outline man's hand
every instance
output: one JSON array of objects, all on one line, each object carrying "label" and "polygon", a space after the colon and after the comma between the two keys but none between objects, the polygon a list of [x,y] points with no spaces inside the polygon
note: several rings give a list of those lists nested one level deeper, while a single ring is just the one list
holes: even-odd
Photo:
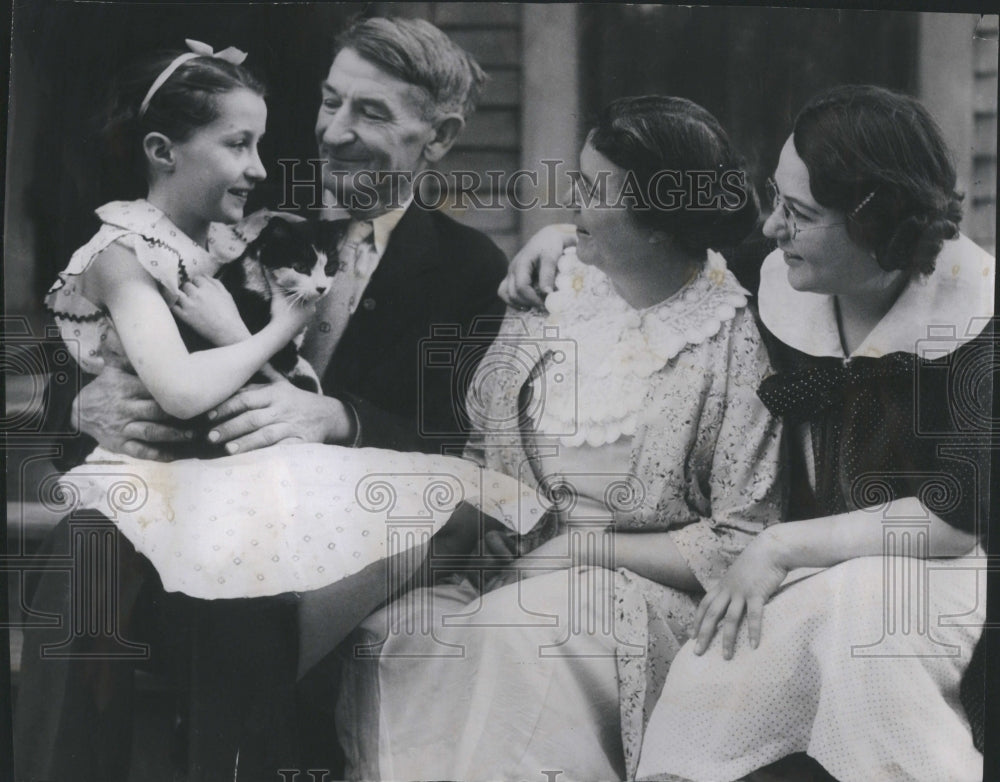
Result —
[{"label": "man's hand", "polygon": [[554,290],[557,262],[566,247],[576,245],[576,235],[574,226],[566,224],[547,226],[536,233],[514,257],[510,264],[507,277],[502,281],[498,289],[498,295],[509,305],[520,308],[535,308],[544,309],[543,297]]},{"label": "man's hand", "polygon": [[138,458],[169,462],[173,457],[168,444],[193,440],[194,432],[181,426],[163,411],[135,375],[109,365],[90,383],[83,388],[73,403],[73,414],[80,422],[81,430],[95,439],[103,447],[115,453],[122,453]]},{"label": "man's hand", "polygon": [[207,435],[210,442],[224,444],[228,453],[244,452],[284,442],[342,443],[351,441],[355,434],[354,416],[340,400],[300,389],[285,381],[264,385],[248,385],[207,414],[209,419],[217,423]]}]

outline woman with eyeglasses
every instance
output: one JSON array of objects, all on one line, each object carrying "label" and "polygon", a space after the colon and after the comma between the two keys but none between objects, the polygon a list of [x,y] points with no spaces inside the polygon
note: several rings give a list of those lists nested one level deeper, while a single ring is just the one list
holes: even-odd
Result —
[{"label": "woman with eyeglasses", "polygon": [[[839,781],[982,779],[982,679],[968,670],[985,619],[985,561],[976,536],[985,533],[988,508],[994,259],[959,233],[961,202],[954,168],[939,130],[926,110],[912,98],[871,86],[844,86],[818,95],[799,113],[771,183],[773,210],[763,230],[779,247],[763,261],[757,306],[776,371],[757,392],[766,405],[784,420],[792,490],[789,524],[771,525],[755,538],[701,601],[690,641],[679,654],[648,722],[638,769],[638,778],[720,782],[737,779],[793,753],[806,752]],[[502,289],[515,294],[533,261],[523,253]]]}]

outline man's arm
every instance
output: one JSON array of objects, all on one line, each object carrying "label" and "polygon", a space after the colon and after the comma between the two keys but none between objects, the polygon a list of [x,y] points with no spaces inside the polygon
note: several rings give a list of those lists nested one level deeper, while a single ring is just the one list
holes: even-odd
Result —
[{"label": "man's arm", "polygon": [[504,307],[495,293],[495,278],[485,279],[484,292],[463,302],[462,311],[442,315],[442,324],[459,325],[466,337],[475,323],[485,315],[486,330],[479,326],[474,340],[463,346],[455,372],[420,372],[415,368],[420,358],[420,338],[397,345],[393,353],[370,357],[398,370],[397,382],[413,386],[410,411],[406,413],[392,411],[374,401],[346,391],[336,391],[334,396],[325,396],[301,390],[287,382],[248,386],[208,413],[209,420],[218,422],[208,434],[209,442],[224,444],[229,453],[243,452],[283,442],[311,442],[439,453],[443,444],[460,446],[467,436],[467,423],[464,408],[467,385],[452,381],[470,379],[496,331],[488,331],[490,322],[499,323]]},{"label": "man's arm", "polygon": [[574,224],[554,224],[540,229],[511,260],[507,276],[500,283],[498,293],[506,303],[521,309],[531,308],[544,309],[544,296],[553,291],[558,259],[567,247],[576,245],[577,239]]},{"label": "man's arm", "polygon": [[79,429],[79,434],[64,438],[62,456],[55,461],[58,469],[67,470],[81,463],[97,444],[110,451],[150,460],[169,461],[175,458],[171,445],[192,442],[195,435],[193,430],[167,415],[151,397],[138,377],[113,366],[106,366],[100,374],[85,384],[74,397],[76,387],[49,384],[47,403],[47,430],[69,434]]}]

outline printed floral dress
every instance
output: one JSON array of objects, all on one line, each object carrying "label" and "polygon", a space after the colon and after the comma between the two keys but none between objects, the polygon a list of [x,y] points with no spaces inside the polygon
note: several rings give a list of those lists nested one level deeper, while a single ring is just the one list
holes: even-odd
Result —
[{"label": "printed floral dress", "polygon": [[[601,545],[610,524],[620,533],[667,532],[699,582],[711,585],[759,530],[782,517],[783,484],[779,467],[780,427],[754,393],[769,367],[746,297],[718,254],[711,253],[701,273],[676,295],[647,310],[635,311],[615,293],[606,277],[568,252],[560,261],[555,291],[545,300],[549,313],[509,311],[499,335],[474,379],[467,406],[479,433],[468,449],[488,466],[542,489],[561,502],[558,526],[547,534],[567,533],[568,545]],[[344,674],[338,724],[351,778],[416,779],[539,779],[558,769],[558,780],[633,778],[644,726],[673,657],[687,637],[700,595],[664,586],[622,568],[567,568],[557,562],[539,563],[541,574],[524,571],[484,594],[469,579],[407,594],[364,623],[360,649],[380,649],[379,656],[351,655]]]}]

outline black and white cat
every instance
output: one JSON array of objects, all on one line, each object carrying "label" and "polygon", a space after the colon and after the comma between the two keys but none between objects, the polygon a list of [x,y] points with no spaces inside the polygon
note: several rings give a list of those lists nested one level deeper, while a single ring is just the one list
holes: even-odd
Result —
[{"label": "black and white cat", "polygon": [[[273,215],[238,258],[226,264],[217,276],[232,296],[242,318],[251,334],[261,330],[270,321],[270,302],[273,295],[284,295],[302,302],[311,302],[326,294],[330,287],[337,265],[328,263],[327,254],[317,247],[315,225],[295,216]],[[301,333],[274,355],[256,379],[262,382],[273,379],[275,370],[299,388],[314,392],[320,392],[320,382],[312,366],[297,353],[303,337]],[[181,323],[185,342],[190,350],[212,347]]]}]

